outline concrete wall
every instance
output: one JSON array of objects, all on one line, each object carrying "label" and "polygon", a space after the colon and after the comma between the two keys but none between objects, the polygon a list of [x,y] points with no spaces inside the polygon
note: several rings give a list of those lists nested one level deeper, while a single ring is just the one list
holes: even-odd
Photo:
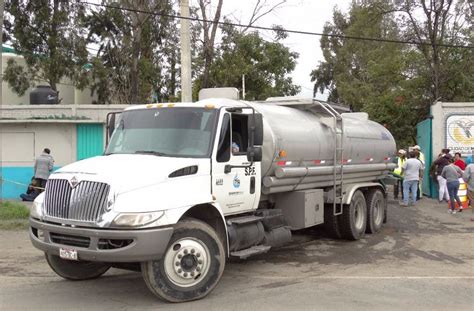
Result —
[{"label": "concrete wall", "polygon": [[431,107],[431,114],[433,118],[432,123],[432,137],[433,159],[436,159],[441,150],[448,147],[452,149],[452,153],[457,152],[461,152],[465,157],[470,149],[474,148],[474,103],[454,103],[438,102]]},{"label": "concrete wall", "polygon": [[51,154],[55,160],[55,165],[62,166],[75,161],[76,157],[76,124],[58,123],[9,123],[3,124],[0,132],[1,140],[1,155],[0,159],[2,166],[33,166],[35,157],[41,154],[42,151],[45,147],[51,149]]},{"label": "concrete wall", "polygon": [[105,124],[107,112],[121,111],[127,106],[115,105],[37,105],[33,106],[25,105],[0,105],[0,199],[17,199],[21,193],[24,193],[33,173],[34,160],[42,151],[46,147],[51,149],[51,154],[55,160],[55,169],[76,161],[77,157],[77,125],[86,123]]},{"label": "concrete wall", "polygon": [[1,125],[0,138],[1,149],[0,156],[0,170],[2,181],[0,185],[0,198],[4,199],[8,198],[13,200],[26,191],[26,187],[34,173],[34,162],[36,157],[41,154],[43,149],[47,147],[51,149],[51,154],[55,161],[55,169],[75,161],[76,157],[76,124],[69,123],[5,123]]},{"label": "concrete wall", "polygon": [[129,106],[126,105],[35,105],[31,106],[19,105],[5,105],[0,107],[0,118],[6,122],[10,119],[13,120],[42,119],[57,119],[58,122],[62,119],[66,122],[71,122],[74,120],[79,120],[83,123],[91,122],[96,123],[105,123],[107,113],[117,111],[121,111]]},{"label": "concrete wall", "polygon": [[[80,104],[80,105],[87,104],[91,104],[98,99],[96,95],[92,96],[90,90],[91,89],[80,90],[76,89],[68,78],[63,78],[57,86],[59,93],[59,98],[62,98],[61,104],[65,105]],[[6,81],[2,81],[2,105],[29,105],[30,102],[29,97],[30,92],[35,88],[33,87],[27,90],[23,96],[20,96],[11,89]],[[23,57],[19,55],[11,53],[2,53],[2,68],[4,73],[7,66],[8,59],[14,59],[19,65],[25,66],[25,62]],[[36,85],[48,85],[48,83],[44,81],[37,81]]]}]

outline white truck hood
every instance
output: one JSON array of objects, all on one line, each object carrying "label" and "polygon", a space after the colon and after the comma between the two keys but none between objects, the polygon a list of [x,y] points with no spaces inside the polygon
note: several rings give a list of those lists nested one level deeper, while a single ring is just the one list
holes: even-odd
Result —
[{"label": "white truck hood", "polygon": [[118,194],[153,185],[160,183],[168,179],[169,174],[179,169],[193,165],[198,165],[198,175],[204,174],[209,175],[210,171],[206,171],[210,164],[209,159],[203,158],[178,158],[164,157],[152,155],[130,154],[113,154],[106,156],[99,156],[83,160],[64,166],[51,175],[51,178],[62,178],[69,179],[75,176],[78,181],[85,180],[104,182],[111,185],[113,191]]}]

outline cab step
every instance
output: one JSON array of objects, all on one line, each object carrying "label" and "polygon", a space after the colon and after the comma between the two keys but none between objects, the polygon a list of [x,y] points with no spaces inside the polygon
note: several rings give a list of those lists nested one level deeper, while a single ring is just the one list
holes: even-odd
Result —
[{"label": "cab step", "polygon": [[227,219],[227,224],[230,225],[234,224],[239,225],[254,223],[262,220],[264,217],[252,215],[247,215],[249,216],[244,216]]},{"label": "cab step", "polygon": [[268,252],[271,248],[271,246],[265,245],[256,245],[258,246],[253,246],[249,248],[233,252],[230,253],[231,256],[240,258],[241,259],[245,259],[251,256],[262,254]]}]

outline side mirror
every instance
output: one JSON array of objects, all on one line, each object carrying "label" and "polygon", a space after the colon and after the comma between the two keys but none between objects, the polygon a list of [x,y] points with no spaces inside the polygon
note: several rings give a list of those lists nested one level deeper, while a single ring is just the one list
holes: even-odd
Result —
[{"label": "side mirror", "polygon": [[[255,112],[254,117],[251,115],[249,115],[248,130],[249,135],[251,135],[252,131],[252,127],[254,127],[254,136],[253,145],[259,146],[263,145],[263,122],[262,115]],[[255,124],[254,122],[255,119]]]},{"label": "side mirror", "polygon": [[251,162],[258,162],[262,161],[262,148],[260,147],[249,147],[247,151],[247,160]]},{"label": "side mirror", "polygon": [[122,112],[111,112],[107,114],[106,121],[106,131],[107,133],[106,138],[106,142],[107,144],[115,129],[116,123],[116,118],[117,114],[119,114]]}]

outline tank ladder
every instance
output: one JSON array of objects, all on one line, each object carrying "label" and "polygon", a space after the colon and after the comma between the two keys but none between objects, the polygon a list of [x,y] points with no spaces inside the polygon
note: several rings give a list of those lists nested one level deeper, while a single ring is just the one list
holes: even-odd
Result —
[{"label": "tank ladder", "polygon": [[[343,211],[343,194],[342,192],[344,179],[344,175],[343,171],[344,163],[343,154],[344,148],[343,144],[344,134],[343,118],[341,114],[337,111],[328,103],[319,101],[313,100],[313,103],[318,104],[326,113],[332,117],[333,121],[334,136],[334,140],[333,169],[333,212],[334,216],[342,215]],[[339,181],[340,183],[340,188],[337,187]],[[338,168],[339,170],[339,177],[338,174]],[[339,204],[336,203],[339,201]]]}]

